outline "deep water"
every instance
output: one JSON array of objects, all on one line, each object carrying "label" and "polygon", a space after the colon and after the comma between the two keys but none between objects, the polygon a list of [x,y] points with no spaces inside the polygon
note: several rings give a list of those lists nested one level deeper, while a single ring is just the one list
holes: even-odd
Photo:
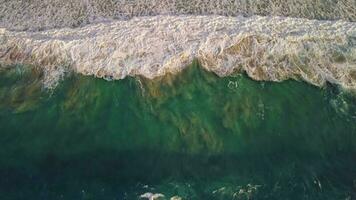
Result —
[{"label": "deep water", "polygon": [[142,78],[129,78],[118,81],[110,81],[77,75],[68,75],[55,90],[44,89],[41,80],[43,74],[34,68],[21,66],[0,69],[0,200],[25,199],[47,200],[58,199],[74,200],[87,199],[138,199],[141,194],[148,192],[165,194],[166,199],[176,196],[186,199],[291,199],[350,200],[356,198],[356,96],[330,84],[323,88],[318,88],[305,83],[291,80],[278,83],[254,81],[243,75],[221,78],[199,68],[198,63],[194,64],[178,75],[170,75],[154,80],[146,80]]}]

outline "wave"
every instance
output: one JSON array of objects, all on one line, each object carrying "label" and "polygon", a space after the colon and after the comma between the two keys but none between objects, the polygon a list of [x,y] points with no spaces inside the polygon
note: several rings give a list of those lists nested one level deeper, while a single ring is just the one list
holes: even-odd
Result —
[{"label": "wave", "polygon": [[0,29],[0,61],[2,65],[24,64],[39,66],[44,70],[44,78],[46,87],[53,87],[64,74],[69,71],[109,79],[122,79],[128,76],[143,76],[151,79],[170,73],[177,73],[190,64],[194,59],[198,59],[203,68],[220,76],[227,76],[237,72],[246,72],[248,76],[256,80],[280,81],[292,78],[301,79],[318,86],[322,86],[327,82],[338,84],[345,88],[356,88],[356,24],[352,22],[340,21],[325,21],[283,17],[261,16],[244,17],[208,16],[157,16],[135,17],[130,20],[119,20],[88,25],[84,27],[74,29],[68,28],[60,28],[37,32],[25,31],[19,32],[6,29]]},{"label": "wave", "polygon": [[249,16],[254,15],[294,17],[299,18],[334,20],[340,19],[356,22],[356,1],[352,0],[248,0],[144,0],[44,0],[0,0],[0,26],[13,30],[41,30],[50,28],[69,27],[75,27],[85,25],[94,22],[116,19],[128,19],[139,16],[168,15],[213,15],[236,16],[240,15]]}]

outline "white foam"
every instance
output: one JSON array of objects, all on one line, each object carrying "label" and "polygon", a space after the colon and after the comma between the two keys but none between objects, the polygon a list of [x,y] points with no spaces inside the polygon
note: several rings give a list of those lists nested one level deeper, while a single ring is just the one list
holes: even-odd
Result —
[{"label": "white foam", "polygon": [[160,193],[153,194],[153,193],[148,192],[146,193],[145,193],[141,195],[140,194],[140,198],[151,200],[155,200],[160,199],[164,197],[164,195]]},{"label": "white foam", "polygon": [[0,27],[5,27],[12,30],[34,30],[64,27],[75,27],[80,26],[94,22],[116,19],[129,19],[136,16],[171,15],[214,15],[235,16],[242,15],[246,16],[257,15],[284,16],[313,19],[324,19],[329,20],[342,19],[348,21],[356,21],[356,0],[0,0]]},{"label": "white foam", "polygon": [[338,84],[347,88],[356,88],[356,23],[343,21],[324,21],[279,17],[263,17],[259,16],[247,17],[203,16],[148,16],[146,17],[136,17],[130,20],[105,22],[90,25],[75,29],[65,28],[55,29],[38,32],[19,32],[2,29],[0,33],[0,63],[7,65],[16,64],[29,64],[42,67],[46,73],[47,86],[54,85],[66,71],[74,71],[82,74],[111,79],[122,79],[126,77],[139,75],[151,78],[164,75],[169,72],[176,73],[180,71],[197,58],[204,68],[221,76],[226,76],[236,71],[246,71],[251,78],[258,80],[280,81],[291,78],[302,79],[315,85],[321,86],[327,81]]}]

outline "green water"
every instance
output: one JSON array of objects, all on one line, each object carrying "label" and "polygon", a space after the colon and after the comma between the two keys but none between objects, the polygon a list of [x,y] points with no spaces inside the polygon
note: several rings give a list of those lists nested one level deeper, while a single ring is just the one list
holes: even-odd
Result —
[{"label": "green water", "polygon": [[168,200],[174,195],[186,199],[350,199],[356,198],[356,96],[331,85],[321,89],[296,81],[287,81],[280,83],[256,82],[243,75],[220,78],[199,68],[196,64],[176,76],[169,76],[151,81],[135,78],[109,82],[104,80],[76,75],[70,75],[53,91],[42,88],[41,79],[43,74],[32,68],[18,66],[10,69],[0,69],[0,200],[15,199],[138,199],[144,192],[163,193]]}]

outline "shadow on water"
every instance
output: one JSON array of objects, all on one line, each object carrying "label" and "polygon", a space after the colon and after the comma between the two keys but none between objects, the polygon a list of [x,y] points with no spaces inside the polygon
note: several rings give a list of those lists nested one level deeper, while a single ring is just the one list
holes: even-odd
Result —
[{"label": "shadow on water", "polygon": [[75,75],[67,78],[53,91],[43,89],[41,83],[42,75],[35,69],[18,66],[0,70],[0,122],[1,132],[0,145],[0,199],[136,199],[145,192],[162,193],[168,198],[177,195],[186,199],[355,199],[356,181],[356,97],[332,85],[319,89],[302,82],[288,81],[280,83],[256,82],[243,75],[220,78],[213,74],[200,69],[197,63],[193,65],[177,75],[170,75],[152,80],[141,78],[128,78],[124,80],[110,82],[94,78]]}]

